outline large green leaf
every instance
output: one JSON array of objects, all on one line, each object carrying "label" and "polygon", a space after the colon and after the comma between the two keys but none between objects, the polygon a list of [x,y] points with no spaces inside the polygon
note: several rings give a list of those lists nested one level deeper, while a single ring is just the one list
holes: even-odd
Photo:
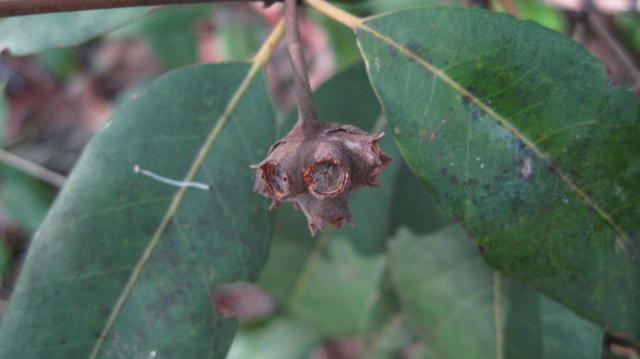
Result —
[{"label": "large green leaf", "polygon": [[114,30],[142,16],[149,11],[147,7],[138,7],[109,10],[94,10],[49,14],[30,15],[7,18],[0,21],[0,52],[6,50],[17,56],[28,55],[52,48],[78,45],[91,39]]},{"label": "large green leaf", "polygon": [[[33,241],[22,273],[0,328],[0,356],[4,358],[188,358],[223,357],[233,337],[236,321],[222,318],[211,304],[211,293],[220,281],[255,280],[266,259],[270,240],[271,224],[264,199],[252,193],[253,174],[247,166],[263,157],[275,134],[272,108],[262,75],[251,64],[225,64],[189,67],[173,72],[158,80],[144,92],[120,107],[114,117],[90,143]],[[168,177],[208,183],[212,190],[176,188],[132,172],[135,164]]]},{"label": "large green leaf", "polygon": [[506,279],[484,263],[477,249],[465,238],[464,231],[457,227],[451,226],[435,234],[424,236],[417,236],[406,230],[401,230],[391,244],[389,260],[393,279],[407,316],[422,332],[430,347],[442,358],[538,358],[600,358],[603,329],[581,318],[560,304],[518,283]]},{"label": "large green leaf", "polygon": [[486,250],[485,258],[493,266],[544,291],[580,313],[612,329],[640,334],[640,241],[640,126],[637,100],[626,90],[608,86],[604,67],[577,44],[559,34],[532,23],[519,21],[510,16],[479,10],[444,8],[429,8],[398,12],[362,21],[348,19],[358,30],[360,43],[370,76],[403,155],[419,178],[434,194],[446,218],[458,219]]}]

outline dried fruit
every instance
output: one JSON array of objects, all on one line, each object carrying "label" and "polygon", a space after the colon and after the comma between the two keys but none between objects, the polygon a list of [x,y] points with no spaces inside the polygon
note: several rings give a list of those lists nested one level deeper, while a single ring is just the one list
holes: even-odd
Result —
[{"label": "dried fruit", "polygon": [[257,170],[254,191],[272,199],[271,208],[275,208],[283,202],[290,201],[305,214],[312,234],[325,229],[329,223],[339,229],[345,223],[352,223],[352,218],[348,206],[348,196],[350,192],[366,186],[378,186],[377,175],[391,162],[391,158],[380,150],[378,142],[385,134],[371,135],[353,126],[334,123],[314,122],[311,129],[307,128],[303,132],[302,123],[298,122],[290,132],[271,147],[265,160],[251,167]]},{"label": "dried fruit", "polygon": [[319,121],[315,112],[311,90],[308,80],[303,50],[298,27],[297,0],[285,0],[285,19],[289,52],[292,64],[292,72],[298,103],[299,117],[297,123],[287,135],[272,145],[265,160],[251,167],[257,170],[254,191],[272,199],[271,210],[285,201],[293,202],[295,207],[302,210],[307,219],[312,236],[319,230],[324,230],[328,224],[341,228],[344,223],[353,223],[348,206],[348,197],[350,192],[367,185],[378,186],[377,175],[391,162],[391,158],[381,151],[377,142],[385,134],[371,135],[353,126]]}]

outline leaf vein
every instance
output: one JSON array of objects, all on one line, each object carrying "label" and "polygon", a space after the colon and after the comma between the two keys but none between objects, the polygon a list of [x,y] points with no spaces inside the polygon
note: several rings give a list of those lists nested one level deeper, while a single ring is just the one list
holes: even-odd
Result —
[{"label": "leaf vein", "polygon": [[[185,182],[192,181],[202,166],[210,150],[246,91],[258,72],[267,61],[283,34],[283,24],[281,20],[254,59],[251,67],[237,89],[231,97],[227,106],[205,140],[184,179]],[[177,190],[170,205],[145,249],[117,300],[106,323],[101,332],[89,356],[90,359],[95,359],[120,312],[133,287],[167,227],[177,210],[188,188],[184,187]]]},{"label": "leaf vein", "polygon": [[[564,173],[552,160],[550,156],[541,149],[506,118],[497,113],[494,109],[450,77],[440,69],[436,67],[432,64],[412,51],[388,36],[379,32],[365,24],[360,18],[355,18],[360,21],[350,19],[348,24],[363,30],[380,40],[396,48],[399,52],[413,60],[447,84],[453,89],[462,95],[467,97],[481,109],[495,120],[510,132],[552,168],[558,177],[567,185],[576,192],[578,196],[618,233],[623,238],[628,239],[628,235],[613,219],[610,215],[606,212],[581,188],[576,185],[568,174]],[[311,0],[306,0],[309,2],[316,2]]]}]

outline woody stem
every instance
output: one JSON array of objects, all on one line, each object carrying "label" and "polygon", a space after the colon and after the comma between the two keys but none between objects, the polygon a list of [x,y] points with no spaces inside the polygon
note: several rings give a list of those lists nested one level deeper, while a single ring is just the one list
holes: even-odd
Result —
[{"label": "woody stem", "polygon": [[310,133],[315,126],[319,121],[315,111],[311,88],[309,83],[306,65],[304,58],[304,51],[299,31],[298,20],[298,0],[285,0],[285,22],[289,53],[292,65],[294,85],[298,104],[299,115],[298,120],[304,133]]},{"label": "woody stem", "polygon": [[215,2],[264,2],[267,6],[273,3],[281,0],[2,0],[0,3],[0,17],[4,17],[36,14],[98,9],[118,8],[123,7],[150,6]]}]

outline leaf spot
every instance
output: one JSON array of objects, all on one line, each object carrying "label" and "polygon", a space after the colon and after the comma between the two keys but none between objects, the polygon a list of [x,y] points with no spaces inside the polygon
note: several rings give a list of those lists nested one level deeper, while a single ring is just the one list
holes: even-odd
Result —
[{"label": "leaf spot", "polygon": [[523,165],[521,169],[521,173],[524,178],[527,179],[531,176],[533,170],[531,156],[526,156],[523,162]]}]

